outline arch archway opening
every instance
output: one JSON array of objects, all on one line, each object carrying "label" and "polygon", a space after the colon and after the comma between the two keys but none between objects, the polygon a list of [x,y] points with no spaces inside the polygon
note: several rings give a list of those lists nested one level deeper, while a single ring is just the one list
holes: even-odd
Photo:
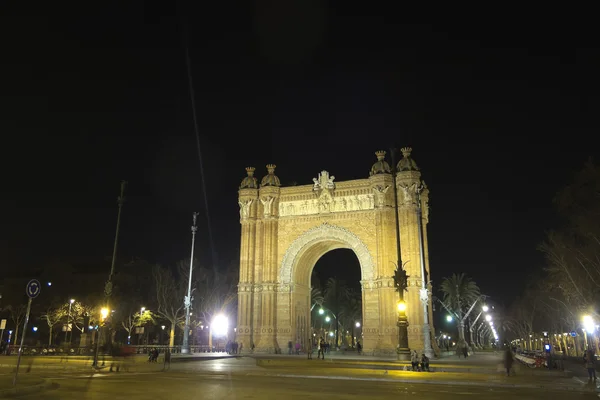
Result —
[{"label": "arch archway opening", "polygon": [[361,276],[361,269],[359,259],[352,249],[340,248],[329,251],[322,255],[314,265],[311,275],[311,297],[310,328],[313,339],[317,342],[322,338],[332,348],[356,349],[357,343],[361,342],[362,311]]}]

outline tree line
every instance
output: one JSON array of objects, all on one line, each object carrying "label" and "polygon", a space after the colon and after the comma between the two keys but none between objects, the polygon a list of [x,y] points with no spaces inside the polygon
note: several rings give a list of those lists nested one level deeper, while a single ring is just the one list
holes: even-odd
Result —
[{"label": "tree line", "polygon": [[[141,259],[134,259],[119,266],[113,280],[114,287],[110,299],[110,314],[106,321],[111,337],[123,343],[134,334],[137,327],[153,328],[164,324],[167,329],[170,346],[174,346],[176,333],[182,333],[185,314],[183,300],[187,292],[189,273],[189,261],[181,261],[172,266],[164,266],[153,264]],[[40,296],[33,301],[29,327],[36,326],[36,334],[27,333],[28,343],[41,342],[47,346],[71,344],[76,345],[77,336],[88,331],[91,325],[93,332],[101,324],[100,309],[107,304],[103,291],[107,275],[76,270],[68,264],[60,263],[46,266],[36,276],[42,283],[43,287]],[[221,312],[235,316],[237,305],[237,293],[236,288],[238,281],[237,268],[230,268],[222,272],[193,263],[191,326],[208,325],[214,315]],[[6,330],[12,330],[11,344],[18,344],[25,316],[26,307],[25,284],[32,277],[22,278],[6,278],[0,288],[0,317],[8,320]]]},{"label": "tree line", "polygon": [[[558,348],[577,353],[586,345],[580,339],[584,336],[582,320],[583,316],[588,315],[600,325],[600,317],[597,306],[600,299],[600,168],[590,160],[575,175],[572,181],[558,192],[554,199],[554,203],[559,222],[555,228],[548,231],[538,249],[543,253],[545,261],[543,267],[529,279],[526,290],[515,300],[510,309],[507,327],[514,340],[529,342],[533,338],[543,336],[541,332],[546,332]],[[569,334],[575,330],[577,340]]]}]

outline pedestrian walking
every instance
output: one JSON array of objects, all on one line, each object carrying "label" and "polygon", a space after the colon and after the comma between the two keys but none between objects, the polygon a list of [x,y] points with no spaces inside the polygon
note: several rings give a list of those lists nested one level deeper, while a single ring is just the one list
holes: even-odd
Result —
[{"label": "pedestrian walking", "polygon": [[510,372],[514,361],[514,357],[510,347],[507,347],[504,357],[504,366],[506,370],[507,376],[510,376]]},{"label": "pedestrian walking", "polygon": [[166,349],[165,351],[164,360],[163,371],[168,370],[170,369],[171,361],[171,354],[170,349]]},{"label": "pedestrian walking", "polygon": [[593,350],[587,350],[584,354],[583,360],[586,368],[588,372],[590,383],[592,380],[596,381],[596,375],[595,366],[596,362],[595,357]]},{"label": "pedestrian walking", "polygon": [[326,349],[326,345],[325,341],[321,338],[319,342],[318,357],[319,359],[321,356],[324,361],[324,357]]}]

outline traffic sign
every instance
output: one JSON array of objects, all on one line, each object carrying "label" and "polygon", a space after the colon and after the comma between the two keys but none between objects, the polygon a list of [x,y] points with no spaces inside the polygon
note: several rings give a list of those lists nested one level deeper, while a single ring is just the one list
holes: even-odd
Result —
[{"label": "traffic sign", "polygon": [[[0,330],[4,330],[5,329],[7,320],[6,319],[2,319],[1,321],[0,319]],[[1,336],[0,339],[1,341]]]},{"label": "traffic sign", "polygon": [[571,337],[576,337],[577,335],[576,331],[571,331],[570,334]]},{"label": "traffic sign", "polygon": [[27,294],[29,298],[35,298],[39,295],[41,288],[40,282],[35,279],[31,279],[28,283],[26,287],[26,294]]}]

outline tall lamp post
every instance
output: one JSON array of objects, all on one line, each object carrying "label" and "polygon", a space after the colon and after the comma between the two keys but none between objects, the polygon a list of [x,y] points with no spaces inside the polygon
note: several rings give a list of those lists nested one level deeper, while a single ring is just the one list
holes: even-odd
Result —
[{"label": "tall lamp post", "polygon": [[469,328],[471,345],[477,348],[477,344],[474,339],[474,327],[476,326],[477,322],[483,313],[487,313],[489,311],[489,307],[488,306],[484,304],[482,307],[482,309],[472,323],[469,323]]},{"label": "tall lamp post", "polygon": [[143,314],[146,309],[145,307],[141,307],[140,310],[140,327],[136,328],[138,329],[138,346],[142,344],[141,342],[141,338],[143,333]]},{"label": "tall lamp post", "polygon": [[189,274],[188,290],[187,294],[184,298],[184,304],[186,309],[185,326],[184,324],[183,341],[181,351],[181,353],[186,354],[190,353],[189,341],[190,319],[190,311],[192,298],[191,297],[192,274],[193,270],[194,251],[195,237],[197,229],[196,224],[198,213],[194,211],[193,216],[193,224],[191,228],[192,236],[191,254]]},{"label": "tall lamp post", "polygon": [[422,287],[420,290],[420,299],[423,305],[424,321],[423,326],[424,348],[424,352],[429,359],[435,356],[431,345],[431,333],[430,329],[428,308],[429,302],[429,293],[427,285],[424,251],[424,240],[423,229],[421,192],[427,188],[422,183],[417,190],[417,210],[416,208],[420,251],[420,262]]},{"label": "tall lamp post", "polygon": [[[65,344],[67,341],[69,329],[69,327],[71,316],[71,311],[72,305],[75,301],[74,299],[70,299],[69,303],[68,316],[67,322],[65,330]],[[72,334],[71,332],[71,337],[69,341],[68,342],[70,345],[72,338]]]},{"label": "tall lamp post", "polygon": [[587,349],[593,348],[595,346],[593,345],[594,339],[594,334],[596,329],[596,325],[592,317],[586,314],[583,318],[584,335]]},{"label": "tall lamp post", "polygon": [[397,176],[397,167],[395,157],[395,149],[391,148],[392,167],[391,167],[393,182],[394,204],[395,224],[397,259],[395,278],[399,295],[398,312],[398,319],[397,323],[398,329],[398,345],[397,354],[399,360],[406,360],[410,359],[410,351],[408,343],[408,321],[406,313],[406,304],[404,300],[404,291],[406,290],[408,277],[402,263],[401,258],[400,235],[397,184],[396,186]]}]

